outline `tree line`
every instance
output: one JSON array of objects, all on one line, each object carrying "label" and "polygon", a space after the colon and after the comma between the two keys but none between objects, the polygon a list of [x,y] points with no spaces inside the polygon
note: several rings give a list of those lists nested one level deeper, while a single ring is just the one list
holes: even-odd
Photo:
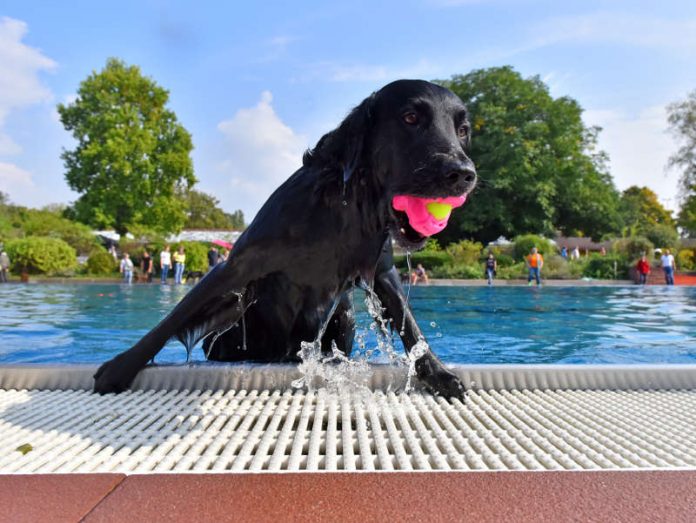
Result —
[{"label": "tree line", "polygon": [[[649,188],[634,186],[619,193],[609,171],[607,154],[598,149],[597,140],[601,129],[583,124],[581,104],[569,97],[554,98],[538,75],[526,79],[510,66],[481,69],[438,82],[458,94],[469,108],[473,136],[470,153],[476,164],[481,183],[465,208],[454,214],[447,229],[437,239],[443,245],[469,239],[486,243],[500,236],[512,237],[530,233],[552,236],[558,231],[567,236],[586,236],[594,238],[645,236],[656,245],[671,245],[676,241],[679,227],[683,236],[696,236],[696,92],[668,107],[669,123],[681,147],[670,160],[670,165],[681,170],[682,208],[675,219]],[[101,72],[94,72],[81,82],[75,101],[57,106],[62,124],[73,136],[77,145],[62,152],[67,184],[81,196],[61,212],[63,216],[94,228],[112,228],[121,233],[174,233],[183,228],[244,228],[243,212],[227,213],[220,208],[218,198],[195,189],[196,180],[191,159],[193,139],[168,106],[169,93],[135,67],[112,57]]]}]

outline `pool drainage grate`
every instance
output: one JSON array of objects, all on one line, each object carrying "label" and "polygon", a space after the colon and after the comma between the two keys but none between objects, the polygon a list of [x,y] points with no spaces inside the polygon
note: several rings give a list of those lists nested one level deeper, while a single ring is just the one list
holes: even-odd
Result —
[{"label": "pool drainage grate", "polygon": [[[381,390],[336,394],[323,390],[308,392],[285,387],[205,390],[136,390],[117,395],[99,396],[84,390],[0,389],[0,473],[122,472],[127,473],[159,472],[425,470],[544,470],[696,468],[696,390],[547,389],[499,388],[471,390],[464,401],[447,401],[422,392],[396,393]],[[31,449],[24,454],[17,449],[28,444]]]}]

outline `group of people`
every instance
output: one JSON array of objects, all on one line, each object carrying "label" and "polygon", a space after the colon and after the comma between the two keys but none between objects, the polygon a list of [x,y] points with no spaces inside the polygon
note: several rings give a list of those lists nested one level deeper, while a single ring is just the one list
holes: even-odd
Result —
[{"label": "group of people", "polygon": [[[174,280],[175,284],[182,284],[184,281],[184,275],[186,264],[186,254],[183,246],[179,247],[176,251],[172,253],[169,245],[165,245],[159,256],[160,274],[161,283],[166,283],[170,270],[174,270]],[[128,252],[122,254],[119,269],[125,283],[132,283],[134,274],[135,266]],[[146,249],[142,254],[140,266],[141,273],[148,283],[152,282],[154,270],[154,263],[152,257]],[[209,271],[214,266],[227,260],[230,251],[225,249],[220,253],[216,247],[212,247],[208,252],[208,259]]]},{"label": "group of people", "polygon": [[[668,285],[674,285],[674,274],[676,270],[676,265],[675,260],[669,249],[665,249],[660,259],[660,265],[663,271],[665,279],[665,283]],[[637,263],[636,268],[639,278],[639,284],[643,285],[647,284],[648,277],[651,272],[651,266],[645,253]]]}]

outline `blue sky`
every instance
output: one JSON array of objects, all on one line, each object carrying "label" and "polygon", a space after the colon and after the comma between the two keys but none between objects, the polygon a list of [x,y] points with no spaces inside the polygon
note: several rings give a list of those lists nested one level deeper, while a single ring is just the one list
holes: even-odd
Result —
[{"label": "blue sky", "polygon": [[200,188],[217,196],[226,210],[242,209],[249,220],[274,188],[299,166],[302,151],[340,121],[347,111],[374,90],[396,78],[446,78],[478,68],[510,64],[526,76],[539,75],[548,83],[554,96],[568,95],[581,102],[586,123],[604,127],[599,143],[610,155],[612,173],[620,190],[634,184],[651,186],[669,208],[677,208],[677,173],[665,171],[667,159],[678,147],[666,130],[665,105],[696,89],[696,2],[481,0],[430,0],[323,2],[208,2],[124,1],[116,3],[86,2],[46,2],[5,0],[0,8],[0,187],[16,203],[33,206],[72,201],[76,198],[64,181],[60,151],[73,144],[58,120],[54,105],[74,98],[79,82],[113,56],[137,65],[171,93],[170,105],[194,139],[193,160]]}]

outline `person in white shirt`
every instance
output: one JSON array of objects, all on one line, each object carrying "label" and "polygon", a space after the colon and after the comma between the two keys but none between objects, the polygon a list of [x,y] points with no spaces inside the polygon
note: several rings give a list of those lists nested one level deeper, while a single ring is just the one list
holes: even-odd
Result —
[{"label": "person in white shirt", "polygon": [[667,248],[661,258],[661,263],[664,273],[667,286],[668,285],[674,285],[674,274],[676,267],[674,257]]},{"label": "person in white shirt", "polygon": [[169,245],[166,245],[160,255],[161,279],[161,283],[166,283],[167,276],[171,266],[171,256],[170,249]]},{"label": "person in white shirt", "polygon": [[124,253],[120,265],[120,272],[123,274],[124,282],[129,284],[132,283],[134,264],[130,258],[128,253]]}]

